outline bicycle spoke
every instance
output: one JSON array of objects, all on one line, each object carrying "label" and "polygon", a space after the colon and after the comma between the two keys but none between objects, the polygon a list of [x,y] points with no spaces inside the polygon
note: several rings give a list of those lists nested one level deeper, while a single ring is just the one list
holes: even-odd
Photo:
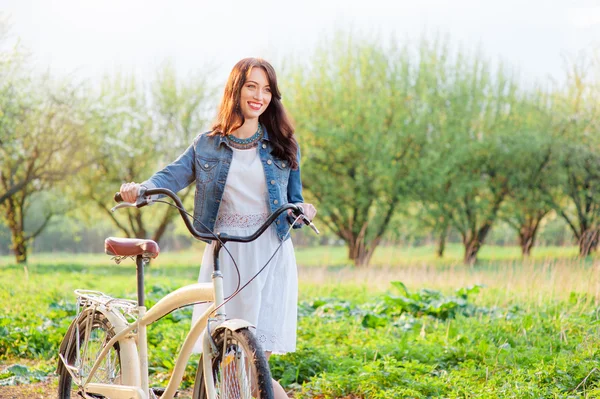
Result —
[{"label": "bicycle spoke", "polygon": [[77,356],[79,363],[78,367],[80,370],[80,374],[82,378],[87,376],[87,370],[84,369],[84,365],[87,364],[87,352],[91,331],[92,319],[88,317],[86,320],[84,332],[83,343],[83,347],[81,350],[81,354],[78,350]]},{"label": "bicycle spoke", "polygon": [[229,338],[226,333],[226,339],[224,339],[224,346],[226,347],[225,354],[219,363],[219,367],[216,371],[217,376],[216,387],[219,398],[227,399],[231,398],[250,399],[254,397],[252,393],[256,388],[253,384],[253,379],[251,363],[251,359],[248,359],[245,353],[240,347],[238,342]]},{"label": "bicycle spoke", "polygon": [[[96,361],[103,350],[109,343],[114,334],[110,322],[99,312],[90,312],[85,318],[77,321],[76,332],[72,345],[67,346],[73,349],[68,351],[67,355],[70,362],[78,369],[78,373],[84,383],[90,377],[90,373]],[[105,356],[100,362],[90,381],[91,382],[107,384],[121,384],[121,373],[119,349],[119,345],[115,344],[107,352]],[[59,382],[59,398],[71,398],[80,397],[80,388],[75,386],[67,370],[62,370]]]},{"label": "bicycle spoke", "polygon": [[[237,370],[238,370],[238,381],[240,381],[244,384],[241,388],[244,393],[244,397],[249,398],[251,397],[251,382],[252,380],[251,369],[249,366],[249,362],[245,355],[244,351],[239,351],[238,355],[239,363]],[[250,375],[247,373],[250,372]]]},{"label": "bicycle spoke", "polygon": [[[104,329],[91,326],[86,326],[86,331],[84,336],[82,353],[80,353],[80,362],[78,367],[82,376],[87,377],[92,369],[101,352],[106,346],[111,339]],[[99,365],[92,381],[102,383],[115,383],[120,374],[118,355],[115,350],[111,348]]]}]

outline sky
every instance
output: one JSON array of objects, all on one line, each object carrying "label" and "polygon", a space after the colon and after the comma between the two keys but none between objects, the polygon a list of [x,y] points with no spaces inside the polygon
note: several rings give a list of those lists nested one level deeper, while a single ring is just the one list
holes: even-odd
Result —
[{"label": "sky", "polygon": [[423,35],[447,34],[453,45],[473,49],[480,47],[488,58],[495,61],[501,60],[518,69],[523,79],[530,82],[550,77],[560,81],[564,75],[564,56],[572,57],[582,50],[600,45],[600,0],[451,0],[305,0],[301,1],[275,0],[240,1],[236,0],[189,1],[177,0],[0,0],[0,14],[9,21],[11,37],[31,52],[36,66],[62,75],[71,74],[94,80],[116,71],[131,72],[144,78],[150,78],[165,60],[171,60],[180,74],[201,73],[210,65],[214,78],[224,82],[231,68],[239,59],[249,56],[259,56],[277,62],[289,55],[308,57],[318,41],[336,30],[351,30],[360,34],[378,34],[384,37],[392,33],[401,40],[415,41]]}]

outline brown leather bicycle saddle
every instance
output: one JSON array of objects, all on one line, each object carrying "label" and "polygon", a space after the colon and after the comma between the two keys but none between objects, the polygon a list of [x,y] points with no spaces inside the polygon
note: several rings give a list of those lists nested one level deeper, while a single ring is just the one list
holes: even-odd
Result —
[{"label": "brown leather bicycle saddle", "polygon": [[140,255],[146,258],[156,258],[159,254],[160,250],[158,244],[152,240],[129,238],[110,237],[105,239],[105,253],[114,256],[135,256]]}]

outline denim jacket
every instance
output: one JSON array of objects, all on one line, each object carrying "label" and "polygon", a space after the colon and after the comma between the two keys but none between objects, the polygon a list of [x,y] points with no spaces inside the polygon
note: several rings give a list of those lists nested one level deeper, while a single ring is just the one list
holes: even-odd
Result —
[{"label": "denim jacket", "polygon": [[[209,136],[207,132],[196,137],[191,145],[173,162],[141,184],[148,188],[166,188],[176,193],[195,181],[196,185],[194,208],[194,217],[202,222],[206,227],[212,231],[215,225],[231,162],[233,153],[225,137],[220,135]],[[292,170],[287,162],[271,154],[272,149],[267,130],[263,129],[263,137],[258,147],[259,155],[265,174],[268,192],[264,200],[268,202],[271,213],[286,203],[303,203],[300,169]],[[276,231],[280,240],[284,240],[292,220],[284,213],[276,221]],[[195,219],[194,226],[198,231],[205,233],[210,232]],[[300,158],[300,151],[298,150],[297,158],[299,164]],[[293,227],[298,229],[302,225],[298,223]]]}]

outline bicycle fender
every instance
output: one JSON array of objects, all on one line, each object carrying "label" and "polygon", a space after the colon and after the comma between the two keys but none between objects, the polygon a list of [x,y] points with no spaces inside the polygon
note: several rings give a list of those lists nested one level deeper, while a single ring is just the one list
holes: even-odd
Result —
[{"label": "bicycle fender", "polygon": [[[75,326],[79,321],[79,317],[74,319],[69,326],[67,331],[59,347],[58,353],[66,356],[66,352],[67,346],[74,332]],[[56,372],[57,374],[61,374],[63,370],[64,366],[62,361],[59,357],[58,364]]]},{"label": "bicycle fender", "polygon": [[[66,357],[67,356],[66,351],[67,347],[69,343],[76,331],[76,327],[81,321],[83,319],[91,312],[91,309],[84,309],[77,317],[73,319],[67,330],[59,347],[59,351],[58,353],[62,354]],[[59,357],[58,362],[57,373],[60,374],[64,366],[62,361]]]},{"label": "bicycle fender", "polygon": [[[220,330],[227,329],[231,331],[236,331],[250,327],[254,327],[252,324],[245,320],[239,319],[231,319],[219,323],[218,325],[211,328],[213,334]],[[203,333],[202,337],[203,349],[203,358],[205,355],[208,360],[204,359],[202,363],[203,370],[205,375],[211,375],[212,371],[211,366],[213,357],[212,356],[212,351],[210,342],[211,340],[208,335]],[[214,381],[209,378],[204,380],[204,383],[209,396],[209,398],[216,397]]]},{"label": "bicycle fender", "polygon": [[[122,362],[121,367],[123,382],[128,385],[139,385],[141,378],[139,371],[139,359],[135,339],[131,337],[119,340]],[[59,353],[61,353],[66,357],[66,349],[70,341],[76,333],[76,327],[89,313],[96,312],[102,313],[109,321],[117,334],[128,326],[126,321],[123,316],[114,313],[102,307],[98,307],[94,309],[89,308],[85,309],[73,320],[64,337],[59,348]],[[64,366],[60,357],[58,361],[57,373],[61,372]]]},{"label": "bicycle fender", "polygon": [[232,331],[236,331],[245,328],[251,327],[255,327],[254,325],[245,320],[241,319],[229,319],[220,324],[213,329],[216,331],[225,328],[230,330]]}]

